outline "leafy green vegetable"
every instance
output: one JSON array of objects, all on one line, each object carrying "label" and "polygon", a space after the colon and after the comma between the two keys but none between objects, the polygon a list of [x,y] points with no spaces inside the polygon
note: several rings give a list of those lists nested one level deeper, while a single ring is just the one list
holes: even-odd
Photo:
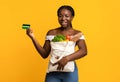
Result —
[{"label": "leafy green vegetable", "polygon": [[60,34],[58,35],[57,35],[51,40],[54,42],[58,42],[66,40],[66,37],[64,35]]}]

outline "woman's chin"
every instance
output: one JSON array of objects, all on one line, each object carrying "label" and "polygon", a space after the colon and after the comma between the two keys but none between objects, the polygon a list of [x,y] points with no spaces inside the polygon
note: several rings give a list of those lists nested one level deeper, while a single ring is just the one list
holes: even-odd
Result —
[{"label": "woman's chin", "polygon": [[67,28],[67,25],[61,25],[61,27],[66,28]]}]

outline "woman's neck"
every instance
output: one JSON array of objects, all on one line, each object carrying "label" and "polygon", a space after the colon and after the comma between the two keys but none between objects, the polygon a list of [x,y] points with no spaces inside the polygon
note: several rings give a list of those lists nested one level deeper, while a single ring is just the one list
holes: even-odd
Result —
[{"label": "woman's neck", "polygon": [[71,27],[60,27],[60,30],[63,31],[67,31],[73,28]]},{"label": "woman's neck", "polygon": [[72,29],[72,24],[70,23],[71,24],[67,27],[61,27],[61,29],[60,27],[61,31],[66,31]]}]

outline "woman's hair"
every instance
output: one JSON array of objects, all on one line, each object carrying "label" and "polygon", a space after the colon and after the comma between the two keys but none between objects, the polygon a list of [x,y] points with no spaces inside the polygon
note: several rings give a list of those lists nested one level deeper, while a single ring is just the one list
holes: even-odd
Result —
[{"label": "woman's hair", "polygon": [[60,13],[62,9],[66,9],[70,11],[73,17],[75,14],[74,10],[71,6],[67,5],[64,5],[60,7],[57,12],[57,16],[59,16],[59,12]]}]

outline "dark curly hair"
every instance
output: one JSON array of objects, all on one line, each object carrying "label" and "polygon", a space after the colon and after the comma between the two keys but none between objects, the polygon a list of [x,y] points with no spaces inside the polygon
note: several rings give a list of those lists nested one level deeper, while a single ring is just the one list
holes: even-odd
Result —
[{"label": "dark curly hair", "polygon": [[70,11],[73,17],[75,16],[75,14],[74,10],[71,6],[67,5],[64,5],[60,7],[57,12],[57,16],[59,16],[59,14],[62,9],[66,9]]}]

